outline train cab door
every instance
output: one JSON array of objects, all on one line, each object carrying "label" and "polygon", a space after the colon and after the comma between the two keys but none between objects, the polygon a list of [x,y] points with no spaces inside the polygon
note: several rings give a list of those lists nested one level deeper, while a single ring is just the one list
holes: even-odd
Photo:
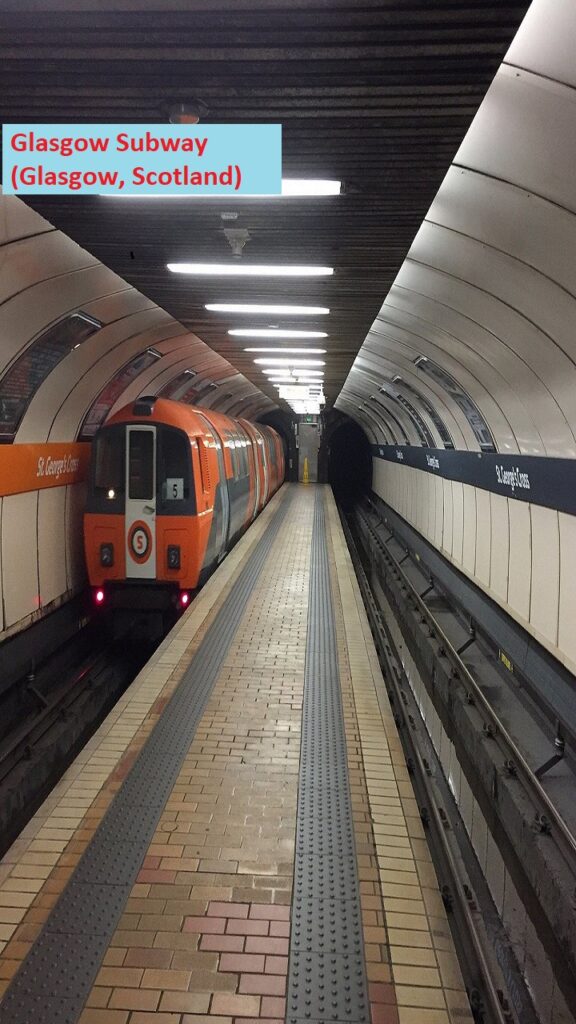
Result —
[{"label": "train cab door", "polygon": [[258,447],[257,440],[250,438],[250,446],[254,470],[254,501],[252,519],[255,519],[260,506],[260,470],[258,456]]},{"label": "train cab door", "polygon": [[228,541],[230,522],[230,503],[222,443],[220,438],[213,429],[216,446],[218,462],[220,482],[221,510],[221,514],[220,527],[218,531],[217,540],[218,560],[220,561],[225,556]]},{"label": "train cab door", "polygon": [[264,470],[264,503],[268,502],[269,494],[269,459],[267,442],[263,438],[261,452]]},{"label": "train cab door", "polygon": [[260,506],[261,483],[260,478],[260,468],[258,446],[258,439],[256,433],[246,424],[242,421],[242,428],[248,440],[248,444],[250,455],[254,485],[254,498],[251,518],[254,520],[258,513]]},{"label": "train cab door", "polygon": [[156,575],[156,474],[157,440],[155,426],[139,425],[127,426],[126,453],[125,525],[126,529],[125,543],[126,547],[126,576],[130,579],[154,579]]},{"label": "train cab door", "polygon": [[222,560],[226,552],[228,541],[230,522],[230,503],[223,451],[222,441],[215,427],[197,409],[197,414],[204,423],[207,429],[214,439],[217,455],[220,486],[219,490],[221,506],[221,511],[218,507],[218,502],[215,503],[214,514],[219,517],[217,522],[216,547],[218,561]]}]

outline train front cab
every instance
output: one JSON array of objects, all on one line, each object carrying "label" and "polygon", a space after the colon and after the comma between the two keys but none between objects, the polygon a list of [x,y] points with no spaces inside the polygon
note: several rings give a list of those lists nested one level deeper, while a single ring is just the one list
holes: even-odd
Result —
[{"label": "train front cab", "polygon": [[[206,410],[173,408],[174,403],[157,403],[152,415],[163,416],[143,423],[130,420],[128,408],[117,415],[121,419],[103,428],[95,438],[84,532],[88,572],[96,600],[111,608],[174,610],[187,605],[192,592],[201,585],[281,484],[283,477],[283,450],[276,432]],[[179,426],[163,421],[174,417]]]},{"label": "train front cab", "polygon": [[[216,450],[207,446],[203,437],[191,438],[184,430],[162,423],[117,423],[104,428],[95,439],[84,532],[89,580],[106,601],[116,606],[126,605],[151,607],[155,604],[168,607],[197,586],[211,532],[214,489],[219,476]],[[226,537],[213,538],[225,546]]]}]

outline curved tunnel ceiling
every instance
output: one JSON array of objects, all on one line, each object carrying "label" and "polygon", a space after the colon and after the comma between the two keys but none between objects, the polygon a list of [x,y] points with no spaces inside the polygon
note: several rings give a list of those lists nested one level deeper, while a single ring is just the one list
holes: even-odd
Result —
[{"label": "curved tunnel ceiling", "polygon": [[[274,403],[216,352],[148,298],[142,295],[15,197],[0,197],[0,440],[21,443],[69,441],[92,436],[83,432],[87,419],[98,426],[93,407],[100,402],[99,413],[106,415],[144,392],[160,393],[193,367],[193,374],[185,379],[195,389],[191,398],[230,414],[256,418],[274,408]],[[88,336],[67,340],[66,330],[74,319],[88,318],[94,327]],[[48,359],[51,334],[57,344],[56,357]]]},{"label": "curved tunnel ceiling", "polygon": [[[574,124],[576,117],[576,78],[573,59],[576,43],[576,10],[571,0],[534,0],[425,218],[357,358],[336,405],[362,422],[372,394],[384,383],[416,388],[435,408],[454,437],[456,448],[482,449],[474,406],[500,452],[576,457],[576,344],[573,325],[576,318],[576,205]],[[436,365],[460,386],[462,398],[435,369]]]},{"label": "curved tunnel ceiling", "polygon": [[[437,189],[529,4],[522,2],[453,4],[452,0],[391,2],[252,0],[191,1],[135,0],[125,12],[103,3],[88,12],[82,0],[54,0],[40,10],[24,11],[16,0],[5,0],[0,17],[0,117],[4,122],[166,122],[168,105],[194,95],[208,105],[207,122],[283,122],[284,176],[335,178],[344,182],[344,195],[331,198],[250,199],[241,201],[114,199],[95,197],[34,197],[29,205],[231,363],[267,396],[263,403],[276,402],[277,394],[229,328],[268,326],[268,320],[206,312],[204,305],[217,302],[287,302],[330,307],[329,317],[269,320],[279,326],[328,330],[325,395],[333,403]],[[168,273],[165,263],[178,260],[233,261],[221,213],[237,214],[234,227],[249,231],[241,260],[254,263],[307,263],[334,266],[333,278],[286,281],[189,278]],[[398,418],[418,444],[411,418],[402,407]],[[445,412],[448,419],[460,419],[454,410]],[[243,397],[242,412],[253,408]]]}]

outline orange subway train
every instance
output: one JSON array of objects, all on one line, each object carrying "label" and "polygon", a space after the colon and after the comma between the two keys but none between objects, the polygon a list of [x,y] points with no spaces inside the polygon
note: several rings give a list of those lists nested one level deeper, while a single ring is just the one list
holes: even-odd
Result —
[{"label": "orange subway train", "polygon": [[107,607],[158,610],[187,606],[193,591],[201,585],[282,484],[285,466],[283,443],[274,429],[174,401],[144,396],[117,412],[97,434],[93,442],[86,510],[84,518],[84,541],[88,574],[96,602]]}]

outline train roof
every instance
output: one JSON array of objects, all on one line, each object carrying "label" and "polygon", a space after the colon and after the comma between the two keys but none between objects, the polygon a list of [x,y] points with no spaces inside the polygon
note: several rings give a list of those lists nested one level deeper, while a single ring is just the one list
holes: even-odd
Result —
[{"label": "train roof", "polygon": [[235,419],[207,408],[196,407],[189,404],[154,396],[142,396],[118,410],[104,425],[104,427],[118,423],[140,422],[163,423],[184,430],[188,433],[201,434],[206,433],[206,421],[218,430],[233,430],[236,424],[244,426],[248,424],[262,433],[268,433],[278,436],[273,427],[241,419]]}]

